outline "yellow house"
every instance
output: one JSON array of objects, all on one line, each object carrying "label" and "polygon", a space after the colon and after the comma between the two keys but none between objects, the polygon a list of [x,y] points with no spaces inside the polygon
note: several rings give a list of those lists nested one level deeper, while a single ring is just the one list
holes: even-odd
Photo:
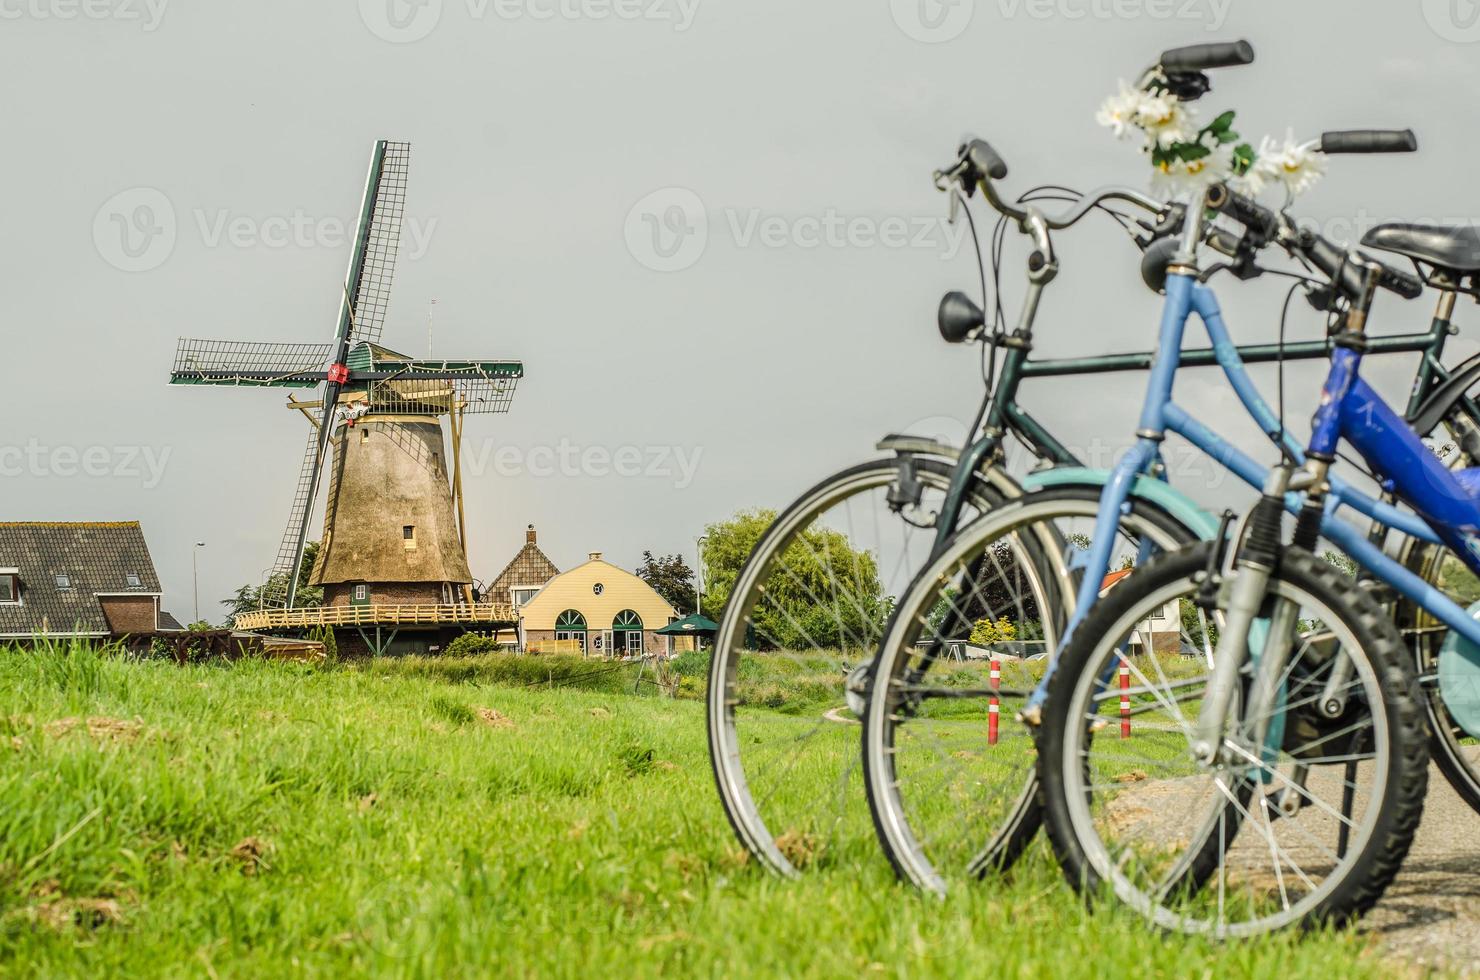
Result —
[{"label": "yellow house", "polygon": [[[593,656],[620,656],[663,653],[669,650],[667,639],[653,633],[679,618],[676,610],[641,578],[604,560],[600,552],[591,552],[586,562],[550,579],[533,597],[524,602],[519,610],[525,649],[530,652],[576,652]],[[675,645],[685,650],[692,641],[681,637]]]}]

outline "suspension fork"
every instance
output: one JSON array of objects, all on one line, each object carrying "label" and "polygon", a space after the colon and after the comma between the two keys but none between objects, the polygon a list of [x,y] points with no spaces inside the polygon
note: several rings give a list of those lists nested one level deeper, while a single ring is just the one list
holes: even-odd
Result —
[{"label": "suspension fork", "polygon": [[[1247,659],[1249,635],[1265,603],[1269,582],[1277,566],[1281,543],[1281,521],[1284,495],[1290,484],[1291,470],[1287,463],[1271,470],[1235,553],[1225,609],[1225,624],[1219,634],[1213,670],[1196,725],[1192,751],[1195,759],[1208,766],[1222,761],[1222,748],[1227,719]],[[1262,708],[1273,702],[1289,643],[1298,609],[1283,607],[1294,604],[1281,602],[1275,608],[1250,695],[1248,717],[1259,719]],[[1263,728],[1256,733],[1262,743]]]}]

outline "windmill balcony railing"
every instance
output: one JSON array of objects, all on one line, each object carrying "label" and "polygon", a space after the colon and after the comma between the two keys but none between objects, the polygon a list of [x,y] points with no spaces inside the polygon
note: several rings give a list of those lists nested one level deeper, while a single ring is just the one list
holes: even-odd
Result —
[{"label": "windmill balcony railing", "polygon": [[506,603],[485,603],[457,604],[380,604],[344,605],[256,610],[235,616],[235,628],[246,630],[373,625],[388,626],[458,624],[513,624],[518,620],[512,606]]}]

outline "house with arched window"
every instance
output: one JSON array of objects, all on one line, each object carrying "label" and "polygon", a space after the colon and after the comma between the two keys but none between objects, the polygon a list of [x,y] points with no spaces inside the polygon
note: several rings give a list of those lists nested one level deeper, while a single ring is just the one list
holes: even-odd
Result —
[{"label": "house with arched window", "polygon": [[[679,618],[676,610],[641,578],[604,560],[600,552],[592,552],[586,562],[551,578],[519,610],[525,650],[532,652],[577,652],[592,656],[620,656],[663,653],[669,650],[668,640],[654,632]],[[684,649],[691,640],[679,639],[677,648]]]}]

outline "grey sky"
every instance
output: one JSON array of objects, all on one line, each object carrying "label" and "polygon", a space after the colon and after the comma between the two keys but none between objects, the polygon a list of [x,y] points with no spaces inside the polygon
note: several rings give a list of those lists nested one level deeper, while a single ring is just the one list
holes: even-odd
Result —
[{"label": "grey sky", "polygon": [[[509,415],[469,419],[467,449],[484,464],[467,485],[474,574],[491,579],[537,522],[545,550],[564,568],[594,549],[630,568],[644,549],[691,552],[701,525],[747,505],[781,505],[823,474],[867,455],[878,436],[922,420],[969,417],[980,395],[975,352],[945,347],[934,334],[933,307],[944,289],[975,286],[969,245],[955,253],[937,223],[945,205],[928,180],[966,130],[991,138],[1012,167],[1007,185],[1145,183],[1141,161],[1092,122],[1098,101],[1167,46],[1247,36],[1259,54],[1254,67],[1219,72],[1206,108],[1238,107],[1245,136],[1363,126],[1413,126],[1422,154],[1396,159],[1334,158],[1329,175],[1297,208],[1341,237],[1377,220],[1409,216],[1469,222],[1477,134],[1467,121],[1480,84],[1480,25],[1466,0],[1366,4],[1232,0],[963,0],[924,11],[915,0],[517,0],[206,3],[194,0],[0,0],[0,57],[8,83],[1,308],[8,342],[0,370],[12,422],[2,439],[4,519],[142,519],[174,612],[190,615],[190,542],[202,539],[201,611],[270,564],[285,518],[305,425],[273,392],[170,388],[164,383],[177,336],[322,341],[330,337],[348,248],[339,227],[355,213],[371,141],[382,137],[413,142],[408,225],[384,342],[413,354],[426,350],[428,301],[436,297],[435,351],[523,358],[528,373]],[[1136,279],[1137,252],[1103,219],[1057,237],[1063,271],[1043,304],[1038,347],[1043,356],[1149,347],[1159,304]],[[1078,446],[1121,446],[1131,434],[1142,376],[1034,383],[1024,400]],[[1274,279],[1245,286],[1219,280],[1220,296],[1239,340],[1271,340],[1284,288]],[[174,243],[161,253],[121,254],[116,219],[161,196],[173,214]],[[702,251],[667,260],[641,243],[693,194],[708,223]],[[1187,375],[1178,390],[1187,405],[1233,420],[1232,401],[1212,374]],[[1304,425],[1319,370],[1289,373],[1290,419]],[[1383,303],[1379,324],[1424,326],[1428,304]],[[1410,370],[1407,359],[1374,365],[1370,375],[1395,396]],[[1195,475],[1185,481],[1212,503],[1239,499],[1233,486]],[[1010,310],[1021,294],[1020,248],[1005,277]],[[1290,336],[1314,337],[1321,321],[1302,309]],[[1468,329],[1453,354],[1477,349]]]}]

